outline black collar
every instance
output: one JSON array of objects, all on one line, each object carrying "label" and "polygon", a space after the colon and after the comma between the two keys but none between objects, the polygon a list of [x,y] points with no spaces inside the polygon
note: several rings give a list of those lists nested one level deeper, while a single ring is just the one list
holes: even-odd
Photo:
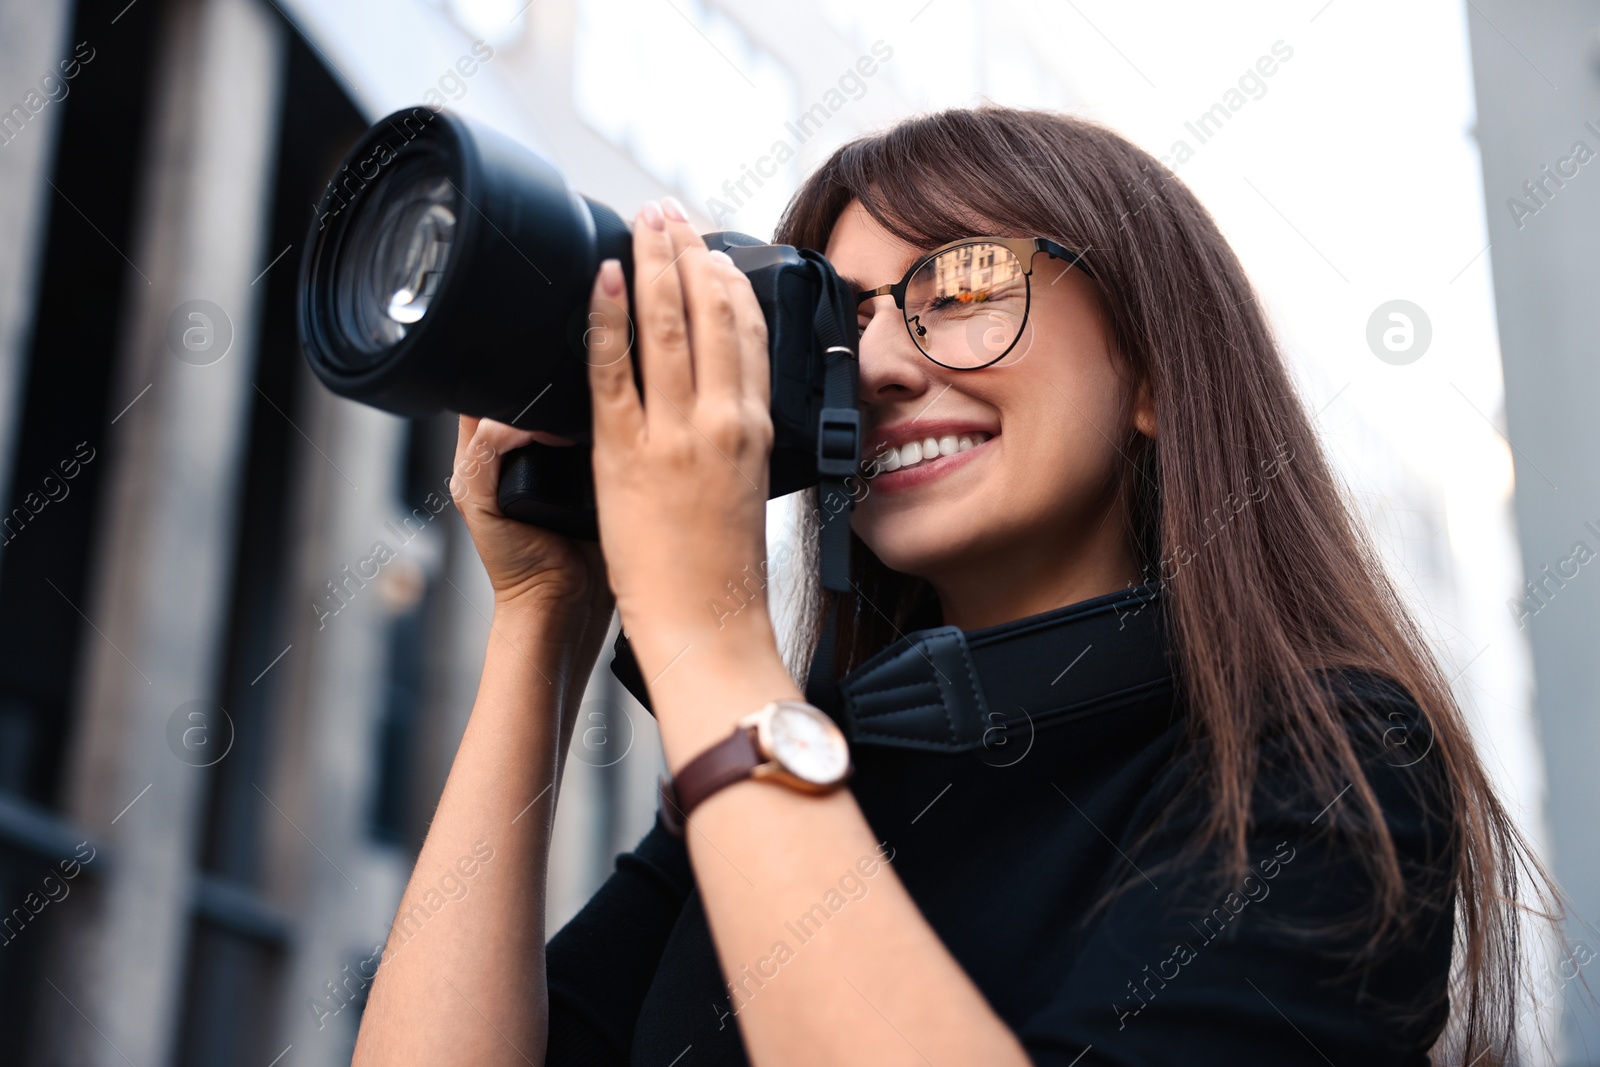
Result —
[{"label": "black collar", "polygon": [[976,751],[1020,729],[1032,730],[1065,717],[1143,696],[1171,682],[1161,586],[1152,582],[996,626],[969,631],[947,625],[908,632],[830,686],[813,681],[807,698],[833,714],[852,744],[946,752]]},{"label": "black collar", "polygon": [[[831,713],[852,744],[942,752],[976,751],[1064,718],[1137,699],[1172,683],[1161,586],[1152,582],[992,627],[966,631],[954,626],[931,627],[906,633],[833,684],[813,678],[807,687],[807,699]],[[610,670],[649,711],[648,691],[624,634],[619,633]],[[822,637],[831,642],[831,626]]]}]

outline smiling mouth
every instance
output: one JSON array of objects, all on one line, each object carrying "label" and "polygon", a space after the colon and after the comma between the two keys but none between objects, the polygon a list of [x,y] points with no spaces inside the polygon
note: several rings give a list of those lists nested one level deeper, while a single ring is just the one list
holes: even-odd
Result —
[{"label": "smiling mouth", "polygon": [[896,447],[885,447],[867,463],[868,476],[873,477],[898,471],[917,469],[944,458],[966,452],[992,439],[994,435],[980,431],[959,434],[949,434],[910,441]]}]

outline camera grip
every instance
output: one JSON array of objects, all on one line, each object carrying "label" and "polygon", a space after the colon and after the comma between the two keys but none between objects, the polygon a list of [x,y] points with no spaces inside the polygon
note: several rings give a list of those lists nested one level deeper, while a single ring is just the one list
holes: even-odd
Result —
[{"label": "camera grip", "polygon": [[501,468],[497,499],[501,512],[508,517],[576,539],[591,541],[599,540],[591,459],[591,447],[587,445],[556,446],[533,443],[506,453]]}]

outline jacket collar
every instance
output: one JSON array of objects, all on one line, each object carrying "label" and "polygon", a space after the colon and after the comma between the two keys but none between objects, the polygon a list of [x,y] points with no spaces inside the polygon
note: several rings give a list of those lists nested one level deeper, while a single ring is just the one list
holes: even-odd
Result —
[{"label": "jacket collar", "polygon": [[1158,583],[1149,583],[992,627],[966,631],[950,625],[910,631],[829,686],[813,683],[807,698],[827,710],[839,722],[851,744],[942,752],[967,752],[990,748],[1019,732],[1031,738],[1033,730],[1059,720],[1136,699],[1171,683],[1162,588]]}]

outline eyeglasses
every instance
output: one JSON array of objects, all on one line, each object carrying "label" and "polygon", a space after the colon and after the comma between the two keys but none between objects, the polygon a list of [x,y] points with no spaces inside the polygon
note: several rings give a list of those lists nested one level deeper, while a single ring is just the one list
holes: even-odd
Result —
[{"label": "eyeglasses", "polygon": [[890,294],[903,315],[907,330],[921,352],[933,362],[948,369],[967,370],[991,366],[1007,355],[1022,337],[1031,304],[1032,256],[1043,251],[1094,278],[1092,270],[1082,262],[1084,255],[1047,238],[1019,238],[976,237],[963,239],[935,248],[917,260],[899,282],[856,294],[858,303]]}]

